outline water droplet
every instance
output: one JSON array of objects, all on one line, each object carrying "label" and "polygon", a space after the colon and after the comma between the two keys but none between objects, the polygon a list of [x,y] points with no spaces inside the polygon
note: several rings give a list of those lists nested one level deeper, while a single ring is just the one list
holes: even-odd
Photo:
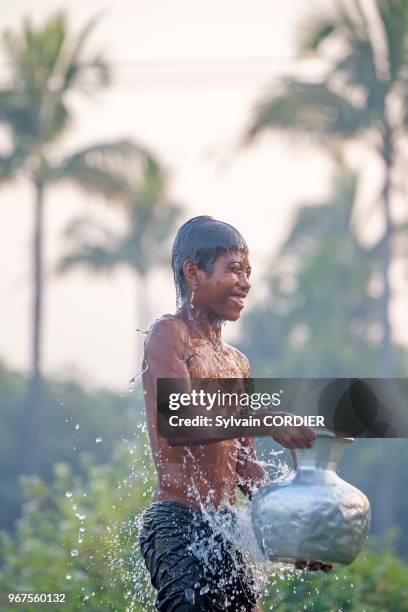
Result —
[{"label": "water droplet", "polygon": [[143,363],[142,370],[130,379],[129,384],[129,393],[131,393],[134,387],[136,382],[142,375],[146,373],[149,367],[148,362],[147,364],[146,359]]},{"label": "water droplet", "polygon": [[66,575],[66,580],[71,580],[72,576],[69,574]]},{"label": "water droplet", "polygon": [[80,427],[80,425],[78,424],[77,425],[76,423],[75,428],[77,431]]},{"label": "water droplet", "polygon": [[102,437],[97,437],[95,440],[96,444],[98,444],[102,442]]},{"label": "water droplet", "polygon": [[84,527],[80,527],[79,530],[82,534],[83,533],[85,532],[85,528]]},{"label": "water droplet", "polygon": [[148,330],[144,331],[143,331],[138,328],[136,328],[136,332],[142,335],[146,335],[148,334]]},{"label": "water droplet", "polygon": [[72,492],[70,491],[66,491],[65,495],[66,495],[67,498],[71,498],[72,496]]},{"label": "water droplet", "polygon": [[79,555],[79,553],[77,549],[72,549],[70,553],[72,557],[78,557]]}]

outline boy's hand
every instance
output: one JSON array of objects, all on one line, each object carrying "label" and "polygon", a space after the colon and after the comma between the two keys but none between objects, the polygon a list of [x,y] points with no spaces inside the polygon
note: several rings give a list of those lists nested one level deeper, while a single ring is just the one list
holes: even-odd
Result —
[{"label": "boy's hand", "polygon": [[328,564],[326,564],[316,561],[310,561],[309,563],[305,560],[297,560],[295,564],[296,569],[298,569],[302,570],[306,568],[310,571],[318,571],[320,570],[326,573],[332,570],[332,566]]},{"label": "boy's hand", "polygon": [[[273,439],[284,447],[289,449],[298,448],[312,448],[316,434],[312,429],[306,426],[282,426],[280,427],[273,427],[271,434]],[[280,415],[288,415],[289,413],[281,412]]]}]

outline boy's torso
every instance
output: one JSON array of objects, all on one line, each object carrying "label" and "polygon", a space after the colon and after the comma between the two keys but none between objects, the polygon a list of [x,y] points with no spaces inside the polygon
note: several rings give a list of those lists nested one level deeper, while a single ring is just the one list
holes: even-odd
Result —
[{"label": "boy's torso", "polygon": [[[216,507],[224,503],[234,504],[237,480],[236,465],[239,443],[236,438],[199,445],[185,446],[170,446],[165,438],[158,438],[154,424],[157,408],[154,393],[155,384],[154,373],[148,371],[144,377],[146,404],[150,438],[158,476],[158,484],[154,497],[154,501],[163,500],[173,501],[197,507],[204,505]],[[164,315],[163,319],[171,320],[177,325],[185,347],[184,358],[190,378],[242,378],[249,375],[248,361],[237,349],[214,338],[214,341],[201,337],[180,315]]]}]

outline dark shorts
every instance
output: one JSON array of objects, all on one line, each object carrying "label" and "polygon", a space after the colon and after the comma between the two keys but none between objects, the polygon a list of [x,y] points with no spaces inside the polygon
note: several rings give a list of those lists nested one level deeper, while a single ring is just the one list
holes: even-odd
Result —
[{"label": "dark shorts", "polygon": [[[221,534],[222,530],[232,534],[231,529],[221,530],[213,529],[212,522],[199,511],[185,505],[174,502],[163,501],[153,503],[143,514],[140,536],[141,550],[151,577],[151,581],[157,592],[156,609],[168,612],[232,611],[243,612],[252,610],[256,602],[253,577],[240,552],[230,539]],[[232,511],[222,510],[222,524],[233,526],[234,518]]]}]

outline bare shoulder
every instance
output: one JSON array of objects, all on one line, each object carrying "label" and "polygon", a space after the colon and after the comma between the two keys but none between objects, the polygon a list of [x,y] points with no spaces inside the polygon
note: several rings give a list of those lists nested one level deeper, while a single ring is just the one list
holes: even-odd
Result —
[{"label": "bare shoulder", "polygon": [[169,314],[165,314],[155,320],[149,329],[145,341],[145,352],[154,347],[171,347],[181,353],[188,344],[189,337],[186,323],[181,319],[175,315]]},{"label": "bare shoulder", "polygon": [[228,344],[226,344],[229,350],[233,353],[238,364],[242,372],[242,376],[246,378],[246,377],[250,377],[251,373],[251,369],[249,360],[246,355],[233,346]]},{"label": "bare shoulder", "polygon": [[185,322],[179,317],[173,314],[164,314],[155,320],[148,330],[147,339],[153,335],[160,335],[164,333],[168,333],[179,334],[183,333],[187,331],[187,327]]}]

